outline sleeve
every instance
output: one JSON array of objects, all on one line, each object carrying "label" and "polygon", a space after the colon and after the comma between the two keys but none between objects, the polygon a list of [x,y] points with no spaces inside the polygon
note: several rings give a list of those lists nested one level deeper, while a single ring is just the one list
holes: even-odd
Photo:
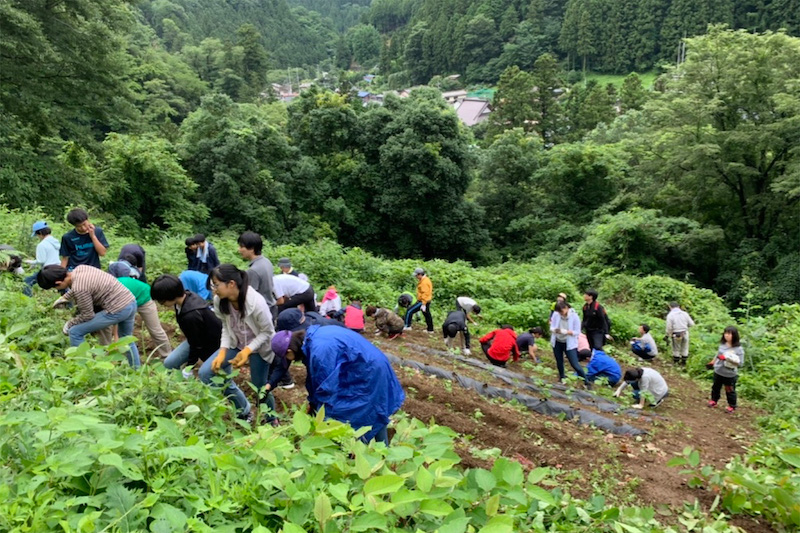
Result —
[{"label": "sleeve", "polygon": [[77,316],[68,321],[68,328],[88,321],[95,317],[93,300],[90,292],[81,290],[83,291],[72,291],[71,296],[74,301],[79,312]]},{"label": "sleeve", "polygon": [[518,361],[520,357],[520,353],[519,348],[516,342],[516,339],[513,340],[512,347],[513,359],[514,361]]},{"label": "sleeve", "polygon": [[221,313],[219,306],[219,301],[217,297],[214,298],[214,311],[216,315],[220,317],[222,325],[222,330],[220,342],[220,348],[230,349],[235,348],[237,344],[237,340],[230,328],[230,325],[228,317]]},{"label": "sleeve", "polygon": [[208,264],[209,270],[212,270],[220,265],[220,261],[219,261],[215,247],[210,243],[208,243],[209,250],[208,251]]},{"label": "sleeve", "polygon": [[588,322],[587,311],[584,306],[584,308],[582,312],[582,318],[581,320],[580,327],[582,330],[586,330],[587,322]]},{"label": "sleeve", "polygon": [[60,257],[68,257],[70,256],[70,252],[68,243],[67,239],[65,234],[65,236],[62,236],[60,248],[59,253]]},{"label": "sleeve", "polygon": [[577,340],[581,333],[581,323],[580,319],[577,315],[577,313],[573,313],[573,318],[570,322],[569,328],[574,332],[571,336]]},{"label": "sleeve", "polygon": [[666,322],[666,335],[671,336],[673,332],[674,326],[674,316],[671,312],[667,317]]},{"label": "sleeve", "polygon": [[109,250],[110,246],[105,236],[104,232],[102,228],[96,227],[95,230],[95,235],[100,243],[106,248]]},{"label": "sleeve", "polygon": [[251,268],[247,270],[247,274],[249,286],[258,291],[261,279],[258,273],[253,269]]},{"label": "sleeve", "polygon": [[205,325],[202,313],[192,312],[191,318],[184,323],[181,329],[189,344],[189,358],[186,365],[194,365],[200,360],[203,354],[203,346],[193,341],[203,337],[205,330]]},{"label": "sleeve", "polygon": [[600,309],[601,309],[603,313],[604,323],[604,329],[605,327],[604,333],[607,335],[611,334],[610,333],[612,324],[609,316],[608,315],[606,310],[601,306]]},{"label": "sleeve", "polygon": [[686,314],[687,318],[687,324],[689,328],[695,326],[695,323],[690,315],[688,313]]},{"label": "sleeve", "polygon": [[277,300],[278,299],[285,297],[285,292],[281,282],[277,281],[273,276],[273,292]]},{"label": "sleeve", "polygon": [[587,378],[591,378],[597,375],[599,371],[598,366],[600,366],[596,363],[596,359],[593,357],[587,366],[586,370],[586,374]]},{"label": "sleeve", "polygon": [[271,340],[275,333],[270,311],[266,304],[258,293],[253,293],[259,297],[260,302],[256,305],[253,316],[258,328],[253,339],[247,346],[254,352],[259,352],[263,346],[267,346],[271,353]]},{"label": "sleeve", "polygon": [[270,389],[273,390],[277,387],[279,382],[288,374],[289,362],[284,355],[284,357],[275,357],[269,367],[269,377],[268,384],[270,385]]},{"label": "sleeve", "polygon": [[493,338],[494,338],[495,334],[496,334],[496,330],[493,330],[485,335],[478,340],[482,344],[487,342]]},{"label": "sleeve", "polygon": [[46,254],[44,248],[40,243],[36,248],[36,263],[43,266],[46,260]]}]

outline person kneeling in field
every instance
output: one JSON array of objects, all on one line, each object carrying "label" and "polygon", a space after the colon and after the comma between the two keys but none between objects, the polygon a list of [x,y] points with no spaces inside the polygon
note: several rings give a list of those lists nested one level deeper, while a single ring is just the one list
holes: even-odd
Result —
[{"label": "person kneeling in field", "polygon": [[166,274],[158,277],[153,283],[151,290],[151,296],[162,305],[174,308],[177,322],[186,339],[166,357],[163,363],[167,369],[179,369],[185,364],[189,370],[184,370],[183,375],[187,378],[191,376],[191,367],[199,361],[205,361],[219,349],[222,330],[222,323],[206,300],[199,295],[185,289],[181,280],[173,275]]},{"label": "person kneeling in field", "polygon": [[483,351],[490,363],[495,366],[505,367],[507,362],[513,357],[514,362],[519,361],[520,353],[516,343],[516,334],[511,325],[504,325],[499,329],[494,330],[488,333],[479,340]]},{"label": "person kneeling in field", "polygon": [[[37,283],[45,290],[54,288],[68,291],[55,302],[54,307],[73,301],[78,309],[78,315],[65,323],[62,332],[69,337],[71,347],[80,346],[86,335],[117,325],[121,338],[133,335],[134,320],[138,308],[134,295],[113,276],[97,268],[81,264],[71,271],[59,265],[50,265],[42,269],[37,276]],[[136,342],[131,342],[127,356],[130,365],[135,368],[140,367],[140,358]]]},{"label": "person kneeling in field", "polygon": [[643,409],[645,400],[645,393],[649,393],[654,398],[650,406],[657,407],[668,396],[669,390],[666,382],[659,372],[650,368],[635,368],[626,370],[623,378],[624,380],[615,392],[614,396],[619,397],[624,389],[629,385],[633,388],[633,396],[639,403],[631,407],[638,409]]},{"label": "person kneeling in field", "polygon": [[595,349],[589,352],[588,357],[584,354],[579,353],[579,361],[589,360],[586,372],[586,378],[590,383],[594,383],[599,377],[607,377],[609,386],[614,386],[620,381],[622,374],[619,364],[602,350]]},{"label": "person kneeling in field", "polygon": [[386,335],[391,340],[392,340],[403,334],[404,322],[400,316],[386,308],[377,308],[373,306],[368,306],[366,312],[366,317],[374,317],[375,321],[375,325],[377,330],[376,335],[382,333]]},{"label": "person kneeling in field", "polygon": [[292,362],[302,360],[307,372],[306,384],[310,412],[315,412],[324,407],[326,417],[349,424],[356,429],[369,426],[370,430],[360,438],[365,442],[375,439],[388,445],[388,434],[387,429],[390,418],[402,405],[405,399],[405,394],[391,364],[381,351],[359,334],[346,328],[319,326],[312,326],[295,332],[281,331],[273,336],[272,347],[277,362],[271,369],[270,382],[267,386],[267,390],[282,377]]}]

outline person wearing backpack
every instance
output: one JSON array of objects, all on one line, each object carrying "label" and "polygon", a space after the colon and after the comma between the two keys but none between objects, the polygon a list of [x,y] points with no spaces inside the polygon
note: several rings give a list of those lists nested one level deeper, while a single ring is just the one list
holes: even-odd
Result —
[{"label": "person wearing backpack", "polygon": [[711,393],[711,398],[708,403],[708,407],[716,407],[721,395],[721,390],[724,385],[728,406],[725,412],[732,413],[737,409],[737,400],[736,385],[739,369],[744,364],[744,351],[740,344],[739,330],[733,326],[727,326],[723,333],[716,357],[706,365],[714,370],[714,378]]},{"label": "person wearing backpack", "polygon": [[592,289],[587,289],[584,293],[583,319],[581,325],[586,334],[591,349],[602,350],[604,344],[606,340],[612,340],[610,334],[611,322],[604,308],[597,301],[598,294],[596,290]]}]

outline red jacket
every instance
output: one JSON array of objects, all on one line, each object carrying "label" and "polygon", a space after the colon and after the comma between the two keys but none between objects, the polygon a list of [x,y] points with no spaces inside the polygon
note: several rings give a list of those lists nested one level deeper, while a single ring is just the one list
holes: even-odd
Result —
[{"label": "red jacket", "polygon": [[361,308],[351,304],[345,308],[345,314],[344,323],[347,328],[359,331],[365,329],[365,324],[364,313]]},{"label": "red jacket", "polygon": [[516,333],[510,329],[498,329],[488,333],[478,341],[482,344],[486,343],[493,339],[492,345],[487,351],[489,356],[498,361],[504,362],[509,360],[513,353],[513,360],[516,361],[519,359],[520,355],[519,349],[516,343]]}]

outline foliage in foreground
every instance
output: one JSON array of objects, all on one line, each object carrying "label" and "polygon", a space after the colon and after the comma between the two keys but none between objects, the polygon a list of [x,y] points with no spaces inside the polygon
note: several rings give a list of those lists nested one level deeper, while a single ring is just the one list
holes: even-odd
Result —
[{"label": "foliage in foreground", "polygon": [[[541,467],[526,474],[518,463],[501,458],[490,469],[460,469],[452,430],[401,417],[392,446],[364,445],[350,426],[293,411],[290,422],[277,429],[261,427],[254,431],[233,421],[228,406],[213,389],[152,364],[134,372],[124,362],[117,345],[109,349],[82,347],[65,349],[64,337],[48,336],[53,316],[41,317],[35,300],[0,290],[0,455],[0,529],[7,531],[239,531],[296,533],[303,531],[439,531],[443,532],[580,531],[675,531],[657,524],[653,508],[609,508],[601,495],[583,502],[552,486],[552,471]],[[702,521],[710,531],[730,531],[723,518]]]}]

